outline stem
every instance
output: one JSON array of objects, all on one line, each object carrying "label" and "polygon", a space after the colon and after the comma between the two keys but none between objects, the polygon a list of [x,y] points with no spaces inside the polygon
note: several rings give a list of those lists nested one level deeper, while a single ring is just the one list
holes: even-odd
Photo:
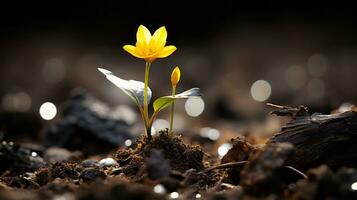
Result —
[{"label": "stem", "polygon": [[[169,131],[169,135],[172,136],[173,127],[174,113],[175,101],[174,101],[171,106],[170,117],[170,124]],[[175,96],[176,90],[176,85],[173,85],[172,88],[172,96]]]},{"label": "stem", "polygon": [[151,126],[150,125],[146,125],[146,129],[147,137],[149,141],[152,140],[151,130]]},{"label": "stem", "polygon": [[152,137],[151,134],[151,127],[148,122],[149,117],[148,110],[148,93],[149,75],[150,67],[151,63],[150,62],[146,62],[145,74],[144,81],[144,103],[143,108],[145,122],[146,132],[148,138],[150,141]]}]

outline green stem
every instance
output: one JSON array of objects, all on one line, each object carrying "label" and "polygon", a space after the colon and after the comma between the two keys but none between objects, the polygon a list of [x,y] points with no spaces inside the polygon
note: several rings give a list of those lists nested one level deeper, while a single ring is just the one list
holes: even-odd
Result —
[{"label": "green stem", "polygon": [[[174,101],[171,106],[170,119],[169,135],[172,136],[173,127],[174,113],[175,101]],[[173,85],[172,88],[172,96],[175,96],[176,90],[176,85]]]},{"label": "green stem", "polygon": [[145,74],[144,83],[144,106],[143,104],[144,110],[143,108],[144,113],[145,125],[146,129],[146,133],[149,140],[151,140],[152,136],[151,135],[151,125],[149,125],[148,120],[149,122],[148,105],[148,91],[149,77],[150,67],[151,63],[150,62],[146,62]]}]

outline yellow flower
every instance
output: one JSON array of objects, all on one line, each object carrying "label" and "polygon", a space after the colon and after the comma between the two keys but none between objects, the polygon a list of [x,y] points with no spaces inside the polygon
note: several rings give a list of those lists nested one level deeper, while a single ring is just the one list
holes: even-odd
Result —
[{"label": "yellow flower", "polygon": [[180,80],[181,73],[179,68],[177,65],[173,71],[172,70],[171,78],[171,82],[173,86],[176,86]]},{"label": "yellow flower", "polygon": [[167,33],[166,28],[163,26],[156,30],[154,34],[152,36],[149,30],[144,26],[140,25],[137,31],[137,36],[136,34],[137,39],[136,46],[131,45],[127,45],[123,46],[124,50],[136,57],[144,59],[147,62],[151,63],[157,59],[158,58],[163,58],[167,57],[173,53],[176,49],[176,47],[172,45],[168,46],[164,46],[166,45]]}]

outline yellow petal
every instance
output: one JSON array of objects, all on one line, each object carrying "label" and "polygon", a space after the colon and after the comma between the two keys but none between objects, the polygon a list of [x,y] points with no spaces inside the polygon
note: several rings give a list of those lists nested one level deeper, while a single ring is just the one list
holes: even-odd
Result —
[{"label": "yellow petal", "polygon": [[179,68],[177,65],[173,71],[172,70],[171,78],[171,82],[173,86],[176,86],[180,80],[181,73]]},{"label": "yellow petal", "polygon": [[161,58],[167,57],[173,53],[177,48],[175,46],[171,45],[169,46],[167,46],[162,49],[156,57]]},{"label": "yellow petal", "polygon": [[151,49],[157,50],[160,49],[165,46],[167,37],[167,32],[165,27],[163,26],[156,30],[151,39],[150,44]]},{"label": "yellow petal", "polygon": [[152,37],[150,32],[145,26],[141,25],[140,25],[137,31],[137,42],[141,43],[141,44],[145,45],[149,44],[150,41]]},{"label": "yellow petal", "polygon": [[147,54],[148,48],[144,45],[138,42],[136,44],[136,52],[141,55],[143,56],[147,56]]},{"label": "yellow petal", "polygon": [[123,49],[128,52],[134,56],[139,58],[143,58],[143,56],[139,53],[137,51],[135,46],[131,45],[127,45],[123,46]]}]

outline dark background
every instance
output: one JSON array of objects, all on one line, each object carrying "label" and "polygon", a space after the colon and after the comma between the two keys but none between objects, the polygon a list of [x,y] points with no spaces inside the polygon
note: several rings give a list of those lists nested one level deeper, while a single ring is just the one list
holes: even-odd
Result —
[{"label": "dark background", "polygon": [[[0,57],[0,84],[1,111],[37,112],[43,102],[50,101],[60,105],[68,98],[71,90],[80,86],[111,105],[130,103],[129,99],[107,81],[95,68],[104,67],[127,79],[143,80],[144,62],[121,50],[123,45],[135,43],[136,28],[141,24],[147,26],[152,32],[164,24],[168,31],[168,43],[177,46],[178,50],[171,56],[154,63],[151,73],[151,86],[155,96],[170,94],[169,75],[174,66],[180,65],[182,70],[182,79],[179,90],[197,86],[202,88],[206,105],[205,118],[223,117],[238,120],[247,119],[265,115],[264,102],[257,102],[251,97],[250,87],[257,80],[263,79],[270,83],[272,90],[271,96],[266,101],[287,105],[308,105],[312,111],[328,112],[346,102],[356,103],[357,47],[355,9],[354,5],[337,1],[333,3],[325,2],[308,2],[284,3],[273,1],[251,1],[247,3],[236,3],[239,1],[204,1],[200,2],[178,1],[119,1],[111,2],[95,1],[77,2],[53,1],[45,3],[27,1],[1,5],[0,13],[1,18]],[[318,57],[316,65],[323,64],[323,73],[314,74],[309,71],[309,60],[312,56]],[[45,69],[46,63],[56,63],[54,68]],[[27,103],[21,103],[25,95]]]}]

